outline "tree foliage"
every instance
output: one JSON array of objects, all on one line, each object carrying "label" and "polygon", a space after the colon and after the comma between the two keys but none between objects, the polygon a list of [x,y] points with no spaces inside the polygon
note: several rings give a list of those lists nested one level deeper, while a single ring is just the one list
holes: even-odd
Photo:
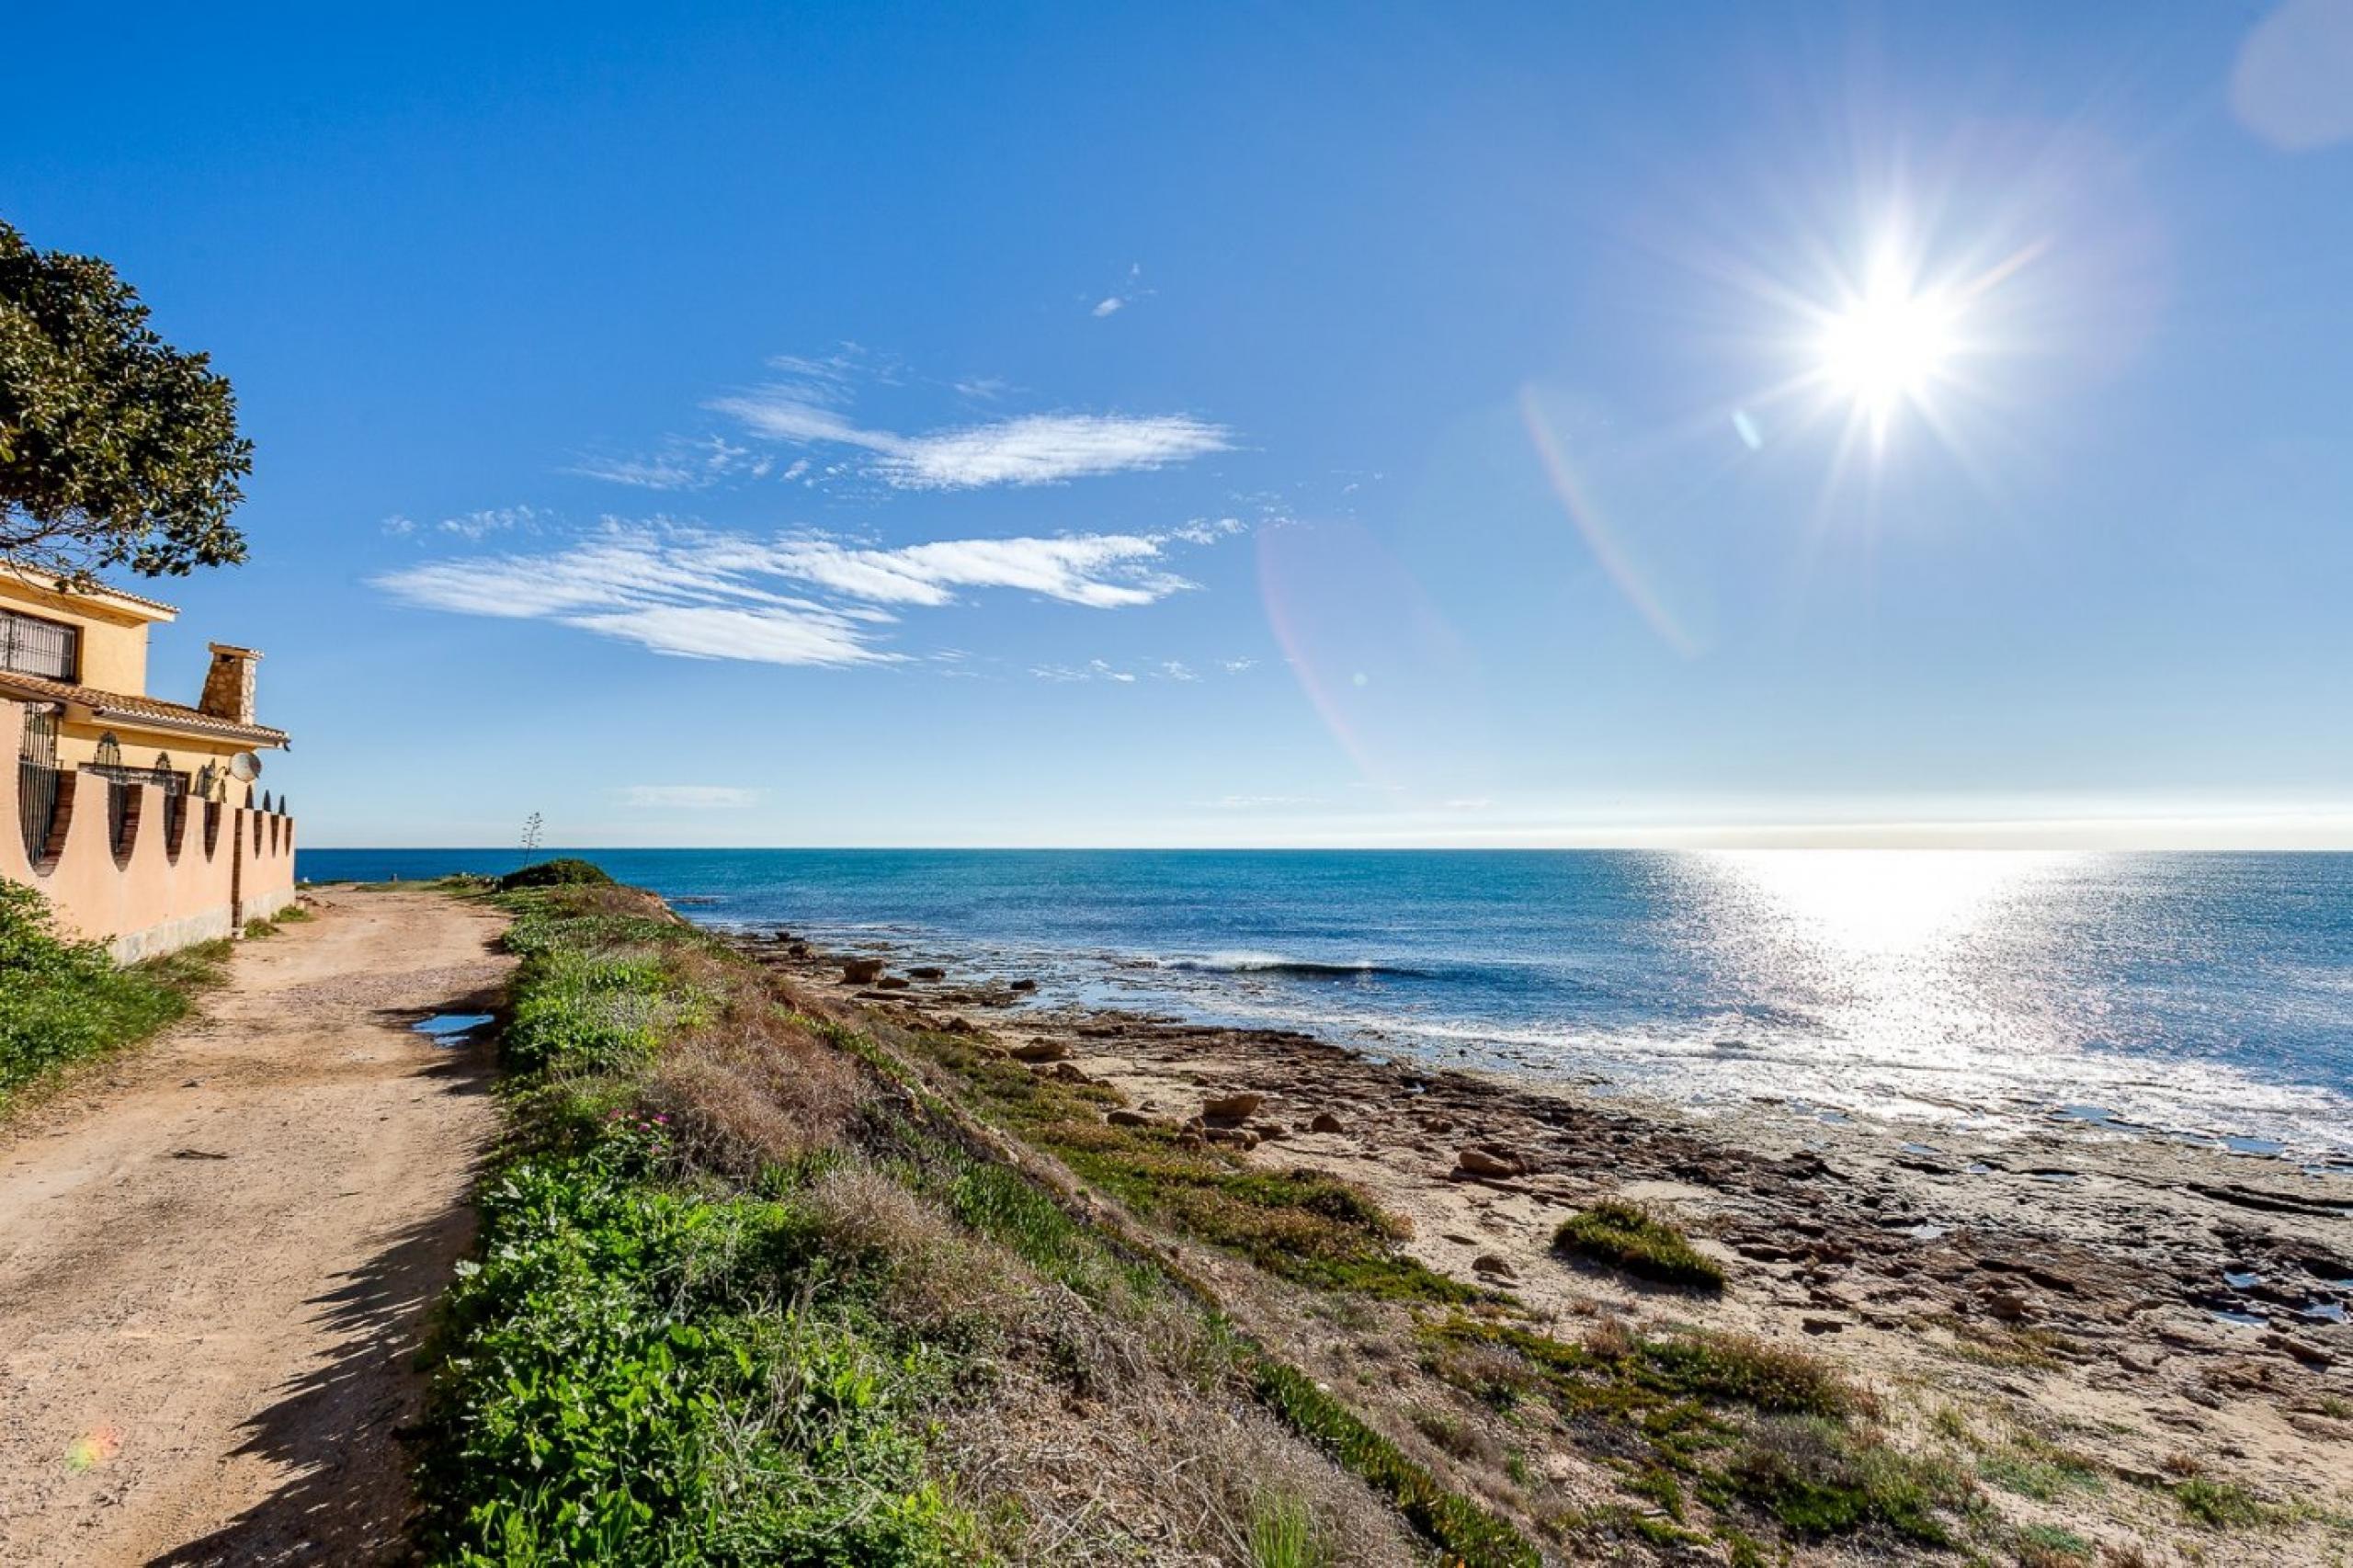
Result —
[{"label": "tree foliage", "polygon": [[37,250],[12,226],[0,221],[0,554],[25,569],[85,587],[102,568],[123,567],[145,576],[185,575],[193,568],[239,563],[245,558],[245,539],[229,521],[252,467],[251,443],[238,433],[233,391],[203,354],[176,350],[148,326],[149,310],[108,263],[98,258]]}]

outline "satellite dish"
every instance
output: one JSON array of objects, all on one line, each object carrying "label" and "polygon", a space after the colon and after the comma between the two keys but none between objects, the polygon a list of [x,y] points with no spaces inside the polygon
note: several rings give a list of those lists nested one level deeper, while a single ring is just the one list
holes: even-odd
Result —
[{"label": "satellite dish", "polygon": [[262,760],[252,751],[235,753],[229,761],[229,771],[232,777],[238,781],[250,783],[262,774]]}]

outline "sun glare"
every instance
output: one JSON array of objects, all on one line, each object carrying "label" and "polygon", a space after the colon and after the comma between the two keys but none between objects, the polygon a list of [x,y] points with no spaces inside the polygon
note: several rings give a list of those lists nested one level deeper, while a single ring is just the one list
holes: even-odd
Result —
[{"label": "sun glare", "polygon": [[1883,419],[1903,403],[1923,402],[1932,391],[1955,350],[1952,305],[1938,292],[1915,290],[1897,277],[1882,273],[1865,293],[1828,321],[1818,343],[1820,371],[1829,384],[1877,419]]}]

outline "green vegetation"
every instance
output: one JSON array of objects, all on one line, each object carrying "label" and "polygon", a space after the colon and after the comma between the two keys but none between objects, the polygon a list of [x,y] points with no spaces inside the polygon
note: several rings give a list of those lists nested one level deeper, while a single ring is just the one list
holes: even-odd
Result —
[{"label": "green vegetation", "polygon": [[1711,1291],[1722,1291],[1725,1278],[1721,1267],[1693,1248],[1685,1235],[1671,1221],[1643,1207],[1612,1199],[1571,1215],[1556,1231],[1552,1244],[1556,1250],[1580,1256],[1643,1279]]},{"label": "green vegetation", "polygon": [[1431,1474],[1298,1370],[1270,1359],[1261,1359],[1255,1368],[1258,1392],[1290,1425],[1326,1448],[1348,1469],[1390,1499],[1419,1530],[1466,1568],[1540,1563],[1540,1555],[1507,1523],[1441,1486]]},{"label": "green vegetation", "polygon": [[1350,1183],[1307,1168],[1279,1172],[1253,1168],[1220,1148],[1188,1141],[1174,1127],[1110,1125],[1104,1114],[1126,1103],[1114,1088],[1037,1073],[958,1035],[923,1035],[916,1043],[973,1092],[985,1117],[1060,1158],[1072,1171],[1137,1214],[1157,1219],[1192,1239],[1230,1249],[1279,1278],[1317,1288],[1391,1301],[1466,1303],[1493,1295],[1437,1273],[1396,1249],[1406,1225]]},{"label": "green vegetation", "polygon": [[[699,1016],[680,998],[705,996],[693,971],[712,962],[701,939],[639,898],[609,907],[525,894],[509,942],[523,954],[507,1058],[527,1074],[509,1087],[517,1139],[480,1196],[483,1246],[448,1297],[431,1345],[426,1547],[446,1563],[728,1563],[756,1561],[909,1564],[966,1561],[971,1523],[927,1471],[918,1414],[946,1383],[945,1364],[878,1312],[875,1278],[854,1267],[826,1268],[828,1220],[807,1160],[764,1195],[675,1181],[705,1130],[651,1109],[653,1052],[661,1034]],[[803,1060],[811,1043],[779,1028],[760,1043]]]},{"label": "green vegetation", "polygon": [[2063,1528],[2046,1524],[2034,1524],[2024,1527],[2018,1531],[2018,1545],[2020,1561],[2029,1568],[2054,1568],[2092,1560],[2097,1553],[2093,1544],[2078,1534]]},{"label": "green vegetation", "polygon": [[[1800,1351],[1741,1335],[1691,1332],[1645,1339],[1608,1324],[1574,1345],[1516,1324],[1457,1314],[1422,1329],[1426,1367],[1443,1381],[1492,1407],[1521,1412],[1521,1429],[1529,1429],[1529,1408],[1547,1412],[1585,1449],[1622,1459],[1632,1470],[1626,1490],[1658,1502],[1674,1520],[1682,1519],[1686,1488],[1721,1514],[1754,1509],[1800,1537],[1875,1532],[1933,1546],[1950,1542],[1947,1516],[1968,1507],[1973,1494],[1969,1480],[1948,1466],[1898,1453],[1868,1426],[1874,1402],[1827,1366]],[[1554,1521],[1554,1529],[1571,1532],[1599,1527],[1580,1514]],[[1613,1516],[1602,1522],[1613,1533],[1652,1534]]]},{"label": "green vegetation", "polygon": [[0,881],[0,1114],[29,1085],[55,1069],[142,1040],[187,1014],[195,993],[220,981],[229,949],[226,941],[205,944],[131,967],[116,965],[102,944],[72,942],[58,937],[48,904],[35,889]]},{"label": "green vegetation", "polygon": [[614,880],[595,863],[577,858],[558,858],[528,865],[499,879],[497,886],[506,892],[563,886],[594,885],[611,886]]},{"label": "green vegetation", "polygon": [[[577,885],[497,895],[515,916],[506,944],[521,956],[506,1048],[510,1141],[483,1192],[481,1253],[448,1296],[428,1350],[423,1544],[436,1563],[936,1563],[1133,1556],[1141,1541],[1279,1568],[1334,1561],[1326,1543],[1371,1540],[1400,1526],[1276,1421],[1370,1465],[1413,1522],[1470,1565],[1535,1561],[1510,1527],[1449,1493],[1283,1364],[1232,1335],[1147,1257],[1129,1254],[1016,1170],[995,1162],[870,1038],[793,1013],[758,971],[631,889]],[[1120,1506],[1093,1502],[1108,1483]]]},{"label": "green vegetation", "polygon": [[2200,1525],[2218,1530],[2232,1530],[2273,1528],[2285,1521],[2284,1511],[2267,1504],[2242,1486],[2200,1476],[2194,1476],[2177,1483],[2173,1492],[2184,1514]]},{"label": "green vegetation", "polygon": [[2015,1494],[2045,1502],[2053,1501],[2072,1492],[2095,1493],[2106,1489],[2106,1479],[2097,1464],[2086,1457],[2024,1429],[2018,1429],[2008,1446],[1984,1455],[1978,1463],[1978,1474],[1987,1483]]},{"label": "green vegetation", "polygon": [[174,349],[148,325],[149,311],[107,263],[95,257],[37,250],[13,226],[0,221],[0,556],[52,579],[88,585],[96,571],[120,565],[150,577],[243,562],[246,541],[227,519],[243,497],[239,483],[251,472],[251,444],[238,433],[231,384],[210,369],[206,356]]},{"label": "green vegetation", "polygon": [[1315,1537],[1313,1520],[1306,1508],[1292,1498],[1278,1498],[1262,1502],[1253,1514],[1248,1545],[1252,1568],[1320,1568],[1332,1560]]}]

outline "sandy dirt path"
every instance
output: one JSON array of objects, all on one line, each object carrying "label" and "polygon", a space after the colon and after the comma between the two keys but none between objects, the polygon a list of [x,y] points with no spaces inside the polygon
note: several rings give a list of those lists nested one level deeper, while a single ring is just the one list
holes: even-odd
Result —
[{"label": "sandy dirt path", "polygon": [[202,1016],[0,1134],[0,1564],[360,1563],[400,1559],[409,1493],[397,1430],[415,1417],[418,1392],[412,1355],[425,1313],[470,1236],[469,1187],[494,1130],[483,1048],[441,1049],[409,1027],[426,1013],[475,1010],[496,996],[511,962],[492,949],[503,920],[492,912],[426,892],[327,892],[316,919],[239,948],[229,985],[204,999]]}]

